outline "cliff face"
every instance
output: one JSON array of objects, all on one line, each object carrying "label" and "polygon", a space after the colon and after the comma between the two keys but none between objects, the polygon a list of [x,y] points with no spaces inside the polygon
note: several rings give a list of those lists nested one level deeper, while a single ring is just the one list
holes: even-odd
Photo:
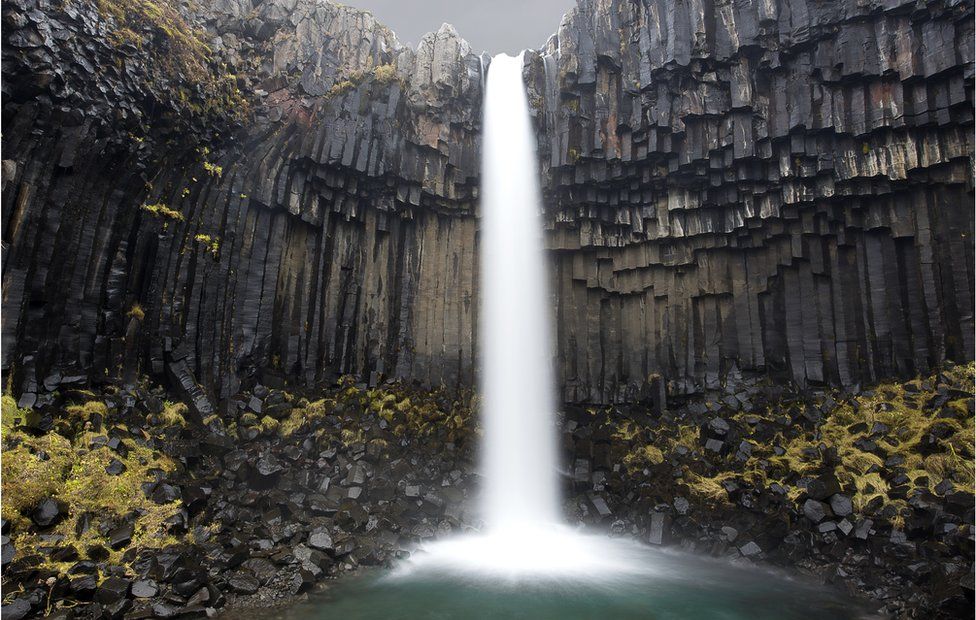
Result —
[{"label": "cliff face", "polygon": [[847,384],[921,372],[940,360],[973,358],[973,6],[971,2],[754,2],[585,0],[562,22],[558,34],[533,62],[543,148],[549,163],[548,200],[556,267],[560,358],[567,400],[615,400],[635,397],[649,373],[661,373],[678,393],[715,385],[732,369],[761,369],[796,382]]},{"label": "cliff face", "polygon": [[[201,411],[250,382],[286,379],[310,385],[346,373],[403,377],[434,385],[473,382],[477,316],[476,212],[483,64],[449,26],[409,50],[367,13],[314,0],[219,1],[187,18],[206,45],[208,71],[221,79],[186,83],[185,74],[152,71],[169,40],[149,28],[139,45],[119,45],[112,19],[87,1],[3,0],[3,369],[29,403],[62,385],[143,372],[162,375],[187,390]],[[732,370],[756,370],[807,382],[850,383],[920,370],[944,358],[973,358],[972,3],[862,5],[787,3],[606,2],[581,2],[544,49],[527,55],[526,73],[537,118],[545,173],[564,397],[573,401],[612,401],[642,396],[650,374],[661,374],[677,393],[714,385]]]},{"label": "cliff face", "polygon": [[[480,61],[449,26],[424,39],[416,52],[402,48],[393,35],[364,12],[310,0],[251,3],[219,2],[198,19],[213,53],[212,68],[231,73],[252,101],[253,118],[229,135],[204,140],[156,125],[159,114],[142,123],[140,136],[99,115],[101,99],[140,107],[146,86],[142,75],[123,75],[122,86],[101,74],[119,65],[150,65],[164,49],[131,58],[109,44],[78,46],[77,41],[105,40],[106,20],[89,4],[67,2],[68,12],[42,0],[5,1],[4,64],[8,90],[4,95],[4,367],[24,394],[54,390],[60,383],[138,372],[165,373],[189,390],[203,411],[210,407],[193,378],[218,396],[234,394],[243,382],[271,374],[310,383],[348,373],[382,372],[434,384],[471,382],[475,271],[473,206],[478,164],[477,125],[480,107]],[[74,69],[79,62],[96,68],[90,75],[65,76],[77,91],[72,99],[51,88],[35,93],[27,87],[42,67]],[[67,127],[59,108],[81,109],[85,122]],[[138,158],[146,144],[162,156],[147,162]],[[107,135],[125,146],[110,149],[100,135]]]}]

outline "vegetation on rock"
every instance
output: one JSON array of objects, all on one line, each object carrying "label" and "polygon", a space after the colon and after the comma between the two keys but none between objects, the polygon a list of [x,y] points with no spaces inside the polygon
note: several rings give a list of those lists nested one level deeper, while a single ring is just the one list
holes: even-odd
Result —
[{"label": "vegetation on rock", "polygon": [[372,80],[373,83],[380,85],[386,85],[398,81],[397,73],[395,64],[383,64],[352,73],[344,79],[338,80],[331,88],[326,95],[329,98],[334,98],[342,95],[352,90],[365,82]]},{"label": "vegetation on rock", "polygon": [[2,514],[11,526],[16,559],[62,575],[81,558],[126,567],[135,557],[129,550],[156,549],[180,542],[170,528],[182,507],[180,499],[151,498],[150,491],[162,476],[177,468],[174,461],[148,445],[144,431],[125,433],[125,426],[115,426],[105,434],[90,430],[101,425],[110,412],[102,401],[92,401],[66,407],[56,419],[54,429],[43,433],[7,425],[7,420],[15,417],[13,399],[4,395],[4,426],[2,472],[3,503]]},{"label": "vegetation on rock", "polygon": [[185,218],[181,212],[171,208],[167,205],[162,203],[156,203],[152,204],[143,204],[140,208],[156,217],[160,217],[168,220],[184,222]]},{"label": "vegetation on rock", "polygon": [[673,420],[636,426],[630,420],[611,422],[613,446],[632,477],[669,476],[669,472],[651,468],[667,462],[683,471],[678,484],[704,504],[728,502],[739,489],[779,489],[798,512],[809,495],[810,484],[819,479],[837,480],[837,492],[851,496],[854,517],[873,517],[900,529],[911,514],[910,497],[920,492],[940,497],[958,491],[972,492],[974,482],[974,427],[973,394],[974,365],[949,365],[944,371],[903,383],[887,383],[851,396],[837,390],[820,395],[816,404],[788,401],[768,408],[764,414],[740,412],[699,425]]},{"label": "vegetation on rock", "polygon": [[237,86],[236,77],[214,65],[211,49],[206,42],[207,32],[189,21],[177,0],[83,0],[94,3],[99,12],[115,25],[109,37],[119,47],[131,46],[137,48],[152,47],[153,66],[149,77],[159,95],[178,108],[184,108],[196,114],[212,114],[242,118],[248,113],[248,103]]}]

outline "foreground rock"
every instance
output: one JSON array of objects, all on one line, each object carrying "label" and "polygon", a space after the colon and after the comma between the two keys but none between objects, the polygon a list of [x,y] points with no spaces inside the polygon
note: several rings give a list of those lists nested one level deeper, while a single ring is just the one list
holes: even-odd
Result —
[{"label": "foreground rock", "polygon": [[[470,395],[422,391],[393,383],[374,388],[347,379],[311,400],[261,385],[223,403],[216,414],[198,422],[181,417],[185,406],[169,404],[152,414],[165,394],[152,389],[112,390],[83,404],[59,403],[27,415],[4,396],[4,463],[5,615],[36,617],[48,601],[76,618],[198,616],[229,608],[228,619],[248,609],[291,604],[321,582],[365,566],[385,566],[408,555],[419,542],[479,526],[468,511],[476,492]],[[913,609],[937,618],[953,618],[972,605],[973,535],[973,369],[954,366],[928,378],[856,392],[786,392],[774,386],[743,383],[704,398],[672,403],[664,416],[642,407],[567,412],[562,444],[574,475],[565,479],[567,517],[608,533],[732,560],[771,563],[871,599],[891,616]],[[39,457],[42,439],[50,460],[59,463],[58,445],[89,446],[86,459],[119,460],[128,467],[119,477],[90,466],[89,477],[66,478],[42,497],[15,467],[31,453]],[[62,520],[43,527],[30,517],[51,500],[73,506],[86,502],[78,487],[97,495],[86,510],[68,510]],[[122,481],[138,490],[124,503],[111,503],[101,480],[115,488]],[[6,420],[57,420],[58,432],[6,425]],[[731,410],[727,397],[732,392],[753,404]],[[257,400],[263,413],[276,407],[279,417],[256,418]],[[729,449],[713,451],[706,446],[720,436]]]}]

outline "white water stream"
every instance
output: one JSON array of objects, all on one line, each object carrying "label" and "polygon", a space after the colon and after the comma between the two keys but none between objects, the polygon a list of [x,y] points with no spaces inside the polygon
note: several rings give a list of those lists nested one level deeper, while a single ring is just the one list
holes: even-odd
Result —
[{"label": "white water stream", "polygon": [[483,513],[489,532],[500,534],[558,522],[557,469],[555,446],[552,353],[550,341],[551,312],[544,255],[541,198],[533,133],[522,75],[522,58],[499,55],[493,59],[488,73],[485,96],[482,168],[480,263],[481,282],[480,347],[484,475]]},{"label": "white water stream", "polygon": [[633,543],[577,533],[562,523],[558,490],[554,390],[551,341],[552,321],[543,242],[542,207],[533,130],[522,75],[523,59],[502,54],[493,58],[487,76],[484,111],[481,210],[481,318],[479,336],[481,371],[482,470],[485,480],[481,508],[486,527],[481,534],[450,538],[423,546],[402,567],[401,574],[432,571],[509,578],[555,578],[578,577],[590,583],[625,573],[647,573],[651,567],[635,558]]}]

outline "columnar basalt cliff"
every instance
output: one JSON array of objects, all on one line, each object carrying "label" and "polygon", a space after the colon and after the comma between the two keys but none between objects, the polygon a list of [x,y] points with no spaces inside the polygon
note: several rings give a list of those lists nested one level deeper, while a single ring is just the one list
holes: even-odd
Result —
[{"label": "columnar basalt cliff", "polygon": [[[224,135],[186,136],[206,119],[191,117],[187,127],[156,126],[167,118],[156,109],[173,105],[164,93],[152,92],[144,71],[166,48],[120,49],[105,36],[106,18],[85,2],[5,1],[4,264],[4,370],[13,372],[18,392],[33,394],[54,390],[60,384],[140,372],[171,376],[206,414],[214,397],[228,396],[259,372],[310,383],[348,373],[380,373],[451,385],[472,382],[475,268],[475,221],[481,64],[449,25],[424,38],[416,52],[405,49],[367,13],[318,1],[260,3],[253,11],[236,2],[217,3],[212,14],[196,16],[211,51],[210,70],[231,73],[255,111],[244,127],[227,127]],[[117,113],[135,109],[138,123]]]},{"label": "columnar basalt cliff", "polygon": [[[341,374],[399,377],[431,385],[469,384],[473,381],[477,316],[476,214],[482,86],[485,64],[448,25],[424,38],[416,51],[405,48],[367,13],[317,0],[220,1],[183,16],[202,44],[190,63],[165,69],[181,47],[157,24],[122,40],[110,0],[3,0],[3,370],[26,406],[64,385],[150,373],[185,391],[200,413],[256,381],[328,382]],[[547,189],[559,333],[559,362],[565,400],[604,402],[645,397],[659,375],[675,395],[715,386],[730,372],[755,371],[806,383],[849,384],[924,370],[943,359],[973,359],[973,2],[811,3],[801,0],[735,3],[604,0],[579,4],[544,48],[528,55],[526,71],[537,116]]]},{"label": "columnar basalt cliff", "polygon": [[567,401],[627,400],[640,396],[650,373],[661,374],[679,394],[716,386],[732,369],[765,371],[801,384],[851,384],[924,371],[944,358],[973,359],[973,3],[955,2],[750,2],[584,1],[564,19],[557,34],[532,62],[543,148],[549,161],[549,200],[558,292],[559,355]]}]

